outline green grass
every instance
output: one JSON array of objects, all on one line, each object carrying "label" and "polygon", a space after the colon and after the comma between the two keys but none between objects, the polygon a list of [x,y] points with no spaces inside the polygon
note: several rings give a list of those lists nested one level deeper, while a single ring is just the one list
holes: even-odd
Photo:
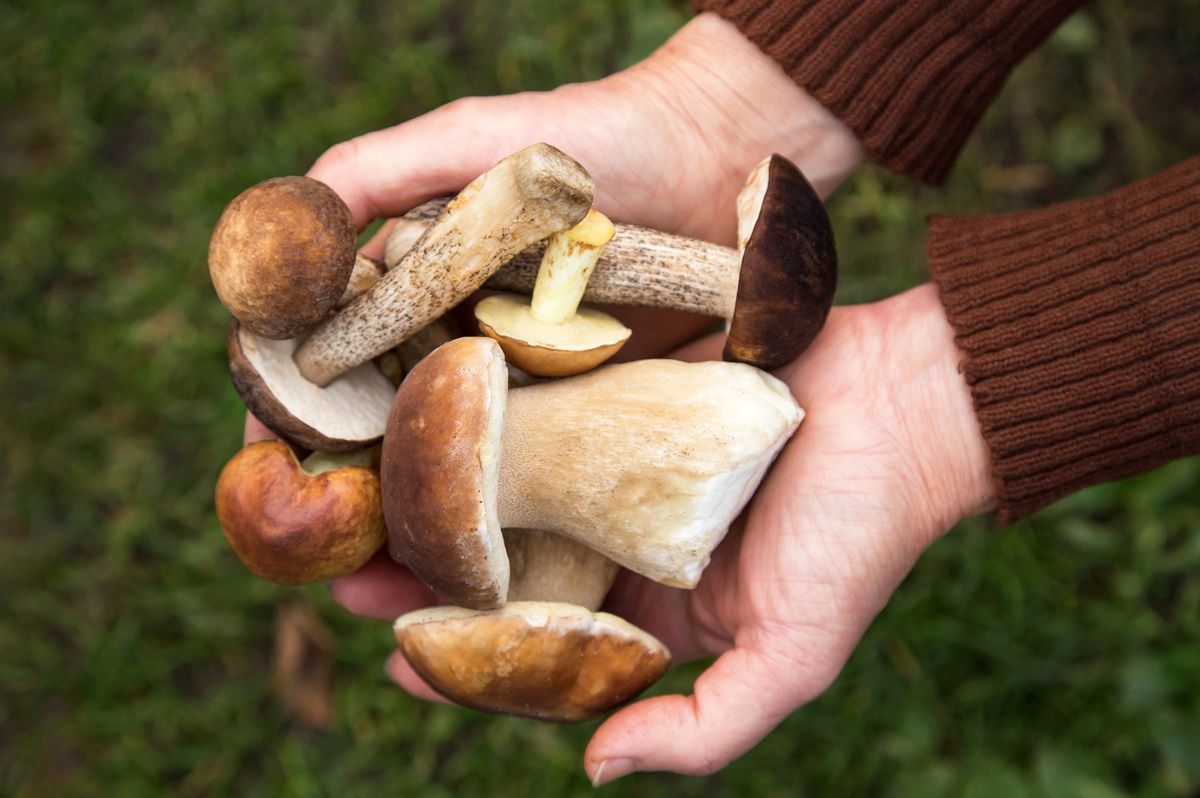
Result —
[{"label": "green grass", "polygon": [[[0,795],[289,795],[589,795],[578,763],[591,726],[553,727],[419,704],[388,685],[379,666],[391,646],[386,625],[348,617],[318,587],[286,590],[249,577],[223,543],[210,503],[215,474],[240,443],[241,408],[224,369],[224,314],[208,286],[204,255],[208,234],[226,200],[267,176],[300,172],[329,144],[422,112],[457,96],[540,88],[601,75],[645,55],[686,17],[679,3],[596,0],[366,3],[266,0],[256,3],[0,2],[0,553]],[[879,620],[831,692],[789,720],[748,756],[710,780],[640,775],[606,791],[624,795],[1183,796],[1200,792],[1200,536],[1200,463],[1192,459],[1129,482],[1092,489],[1007,531],[972,521],[932,549]],[[877,299],[925,279],[922,251],[925,214],[1019,209],[1109,189],[1200,151],[1200,1],[1105,1],[1073,19],[1018,70],[943,189],[924,188],[870,167],[831,201],[844,262],[841,302]],[[270,690],[269,670],[275,610],[294,600],[311,604],[336,635],[336,724],[322,733],[290,721]],[[686,690],[696,666],[672,674],[658,690]]]}]

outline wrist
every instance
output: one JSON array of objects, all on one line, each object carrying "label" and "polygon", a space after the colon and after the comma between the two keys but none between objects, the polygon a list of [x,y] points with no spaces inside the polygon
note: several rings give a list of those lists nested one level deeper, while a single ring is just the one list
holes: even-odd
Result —
[{"label": "wrist", "polygon": [[794,82],[773,59],[763,53],[731,23],[714,14],[704,13],[692,19],[650,57],[613,78],[619,81],[632,81],[651,93],[653,99],[675,112],[706,141],[724,193],[735,196],[753,165],[769,154],[778,152],[796,163],[823,197],[833,192],[864,159],[863,149],[851,130]]},{"label": "wrist", "polygon": [[995,498],[991,469],[991,458],[976,415],[971,392],[960,370],[961,354],[955,341],[955,332],[948,321],[934,285],[926,284],[884,302],[898,322],[897,341],[902,341],[907,351],[903,359],[906,374],[899,381],[897,429],[901,431],[911,459],[914,493],[912,500],[914,507],[922,507],[925,517],[920,527],[927,546],[961,520],[994,508]]}]

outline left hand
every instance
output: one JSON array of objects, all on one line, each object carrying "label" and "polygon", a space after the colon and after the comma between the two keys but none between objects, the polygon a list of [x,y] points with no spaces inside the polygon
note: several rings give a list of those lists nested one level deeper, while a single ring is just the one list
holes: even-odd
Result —
[{"label": "left hand", "polygon": [[[678,662],[716,655],[716,660],[697,680],[692,694],[651,697],[619,710],[599,727],[585,753],[585,767],[597,786],[635,771],[665,770],[690,774],[712,773],[751,748],[789,714],[823,692],[837,675],[864,632],[923,551],[960,518],[983,510],[992,502],[988,457],[972,408],[969,392],[958,370],[959,354],[933,287],[926,285],[877,304],[834,309],[815,345],[802,358],[779,372],[808,414],[692,592],[668,588],[625,572],[604,607],[660,638]],[[354,613],[388,620],[436,600],[406,569],[379,557],[361,571],[333,583],[333,597]],[[396,652],[388,663],[393,679],[415,696],[440,700]],[[684,360],[719,357],[721,342],[709,339],[678,354]]]}]

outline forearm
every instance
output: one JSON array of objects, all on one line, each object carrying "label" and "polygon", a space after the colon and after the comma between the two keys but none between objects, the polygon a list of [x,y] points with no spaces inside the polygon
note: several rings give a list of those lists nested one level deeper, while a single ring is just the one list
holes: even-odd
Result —
[{"label": "forearm", "polygon": [[1083,487],[1147,471],[1172,459],[1200,452],[1200,159],[1195,159],[1110,194],[1035,211],[992,217],[935,217],[928,239],[929,264],[964,358],[963,370],[991,458],[1001,520],[1010,522]]}]

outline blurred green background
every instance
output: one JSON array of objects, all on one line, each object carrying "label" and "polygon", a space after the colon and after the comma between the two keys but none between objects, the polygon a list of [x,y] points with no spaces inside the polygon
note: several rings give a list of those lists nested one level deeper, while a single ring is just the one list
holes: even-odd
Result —
[{"label": "blurred green background", "polygon": [[[579,759],[592,726],[554,727],[419,704],[388,685],[380,666],[391,645],[387,625],[348,617],[321,588],[283,589],[251,578],[227,548],[212,515],[211,492],[219,468],[240,444],[242,410],[223,365],[225,313],[207,284],[206,239],[225,202],[264,177],[302,172],[329,144],[397,122],[459,96],[540,88],[602,75],[645,56],[687,18],[682,4],[663,0],[497,0],[379,3],[348,0],[0,2],[0,646],[0,794],[27,796],[114,795],[587,795]],[[1200,463],[1193,459],[1126,483],[1091,489],[1008,531],[982,521],[965,524],[925,556],[827,695],[794,716],[750,754],[710,780],[638,775],[605,791],[629,795],[1182,796],[1200,793]],[[1017,70],[944,188],[920,187],[873,167],[862,170],[831,202],[843,257],[842,303],[877,299],[925,279],[922,249],[925,214],[1019,209],[1106,190],[1200,152],[1200,0],[1104,1],[1075,16]],[[322,731],[285,708],[271,688],[279,608],[324,625],[333,634],[333,723]],[[656,691],[688,690],[695,666],[674,672]]]}]

